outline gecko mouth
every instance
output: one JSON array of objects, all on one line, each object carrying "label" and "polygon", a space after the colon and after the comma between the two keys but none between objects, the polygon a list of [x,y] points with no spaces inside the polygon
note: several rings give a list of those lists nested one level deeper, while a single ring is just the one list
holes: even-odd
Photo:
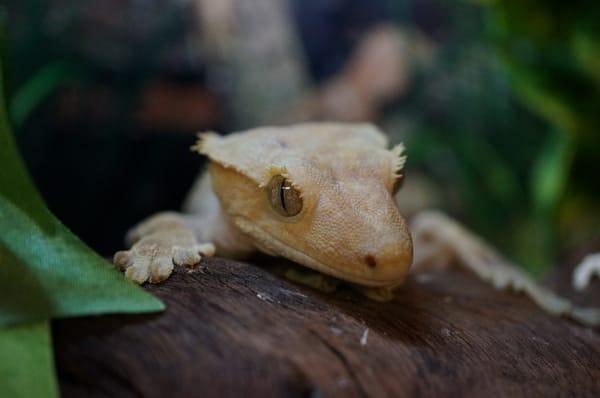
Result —
[{"label": "gecko mouth", "polygon": [[245,217],[239,216],[233,219],[240,229],[257,240],[256,246],[265,252],[276,256],[280,256],[327,275],[349,282],[364,286],[373,287],[384,287],[397,284],[404,280],[404,275],[400,278],[376,278],[353,274],[327,265],[311,256],[296,249],[286,244],[276,237],[268,233]]}]

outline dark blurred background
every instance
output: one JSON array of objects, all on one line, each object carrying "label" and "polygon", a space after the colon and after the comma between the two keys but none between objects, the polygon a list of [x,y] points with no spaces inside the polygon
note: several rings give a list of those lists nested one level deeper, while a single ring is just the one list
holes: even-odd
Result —
[{"label": "dark blurred background", "polygon": [[600,8],[592,2],[505,1],[379,0],[9,0],[0,10],[9,113],[20,149],[37,185],[52,211],[82,239],[105,256],[121,248],[125,231],[137,221],[159,210],[178,209],[204,161],[189,151],[198,130],[236,131],[259,125],[310,120],[372,121],[384,129],[393,143],[404,141],[408,148],[408,170],[401,198],[402,210],[411,215],[422,208],[439,207],[457,217],[532,272],[541,272],[569,251],[599,236],[600,214],[600,132]]}]

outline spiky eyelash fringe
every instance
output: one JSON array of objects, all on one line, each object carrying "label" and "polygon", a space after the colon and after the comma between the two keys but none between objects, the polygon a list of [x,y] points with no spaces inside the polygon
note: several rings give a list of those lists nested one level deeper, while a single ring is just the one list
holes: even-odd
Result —
[{"label": "spiky eyelash fringe", "polygon": [[403,143],[399,143],[399,144],[393,147],[391,151],[394,156],[393,167],[393,172],[399,176],[402,176],[402,172],[406,163],[407,157],[404,152],[405,152],[405,147]]}]

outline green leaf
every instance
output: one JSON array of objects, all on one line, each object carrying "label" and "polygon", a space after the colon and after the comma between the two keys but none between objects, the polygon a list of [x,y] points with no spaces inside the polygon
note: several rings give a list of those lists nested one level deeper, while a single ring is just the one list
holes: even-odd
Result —
[{"label": "green leaf", "polygon": [[23,84],[17,91],[12,98],[9,109],[13,126],[20,127],[30,114],[54,91],[61,85],[71,80],[81,72],[65,62],[55,61],[45,65]]},{"label": "green leaf", "polygon": [[0,395],[4,397],[21,398],[35,397],[46,398],[58,397],[58,391],[54,375],[50,334],[48,322],[35,323],[0,329]]},{"label": "green leaf", "polygon": [[3,105],[0,111],[0,292],[0,327],[20,323],[45,320],[58,317],[121,312],[146,312],[162,310],[164,306],[160,301],[127,280],[103,259],[86,246],[49,212],[33,186],[18,155],[8,127]]},{"label": "green leaf", "polygon": [[553,130],[549,135],[547,140],[541,149],[532,171],[532,184],[534,206],[538,214],[547,214],[556,208],[566,188],[568,176],[573,155],[573,147],[570,135],[559,130]]},{"label": "green leaf", "polygon": [[145,312],[163,310],[163,305],[155,298],[127,280],[108,263],[88,248],[55,219],[44,220],[44,226],[38,223],[20,208],[6,199],[0,191],[0,290],[2,294],[0,298],[0,327],[8,325],[59,317],[120,312]]},{"label": "green leaf", "polygon": [[580,69],[590,77],[599,88],[600,86],[600,44],[599,33],[587,31],[580,28],[573,35],[571,43],[571,50],[575,59],[578,61],[577,63]]},{"label": "green leaf", "polygon": [[514,82],[514,90],[520,97],[524,104],[536,113],[557,127],[566,131],[571,132],[575,130],[578,124],[577,115],[566,101],[550,89],[544,86],[543,80],[527,69],[523,67],[516,62],[509,61],[511,75]]}]

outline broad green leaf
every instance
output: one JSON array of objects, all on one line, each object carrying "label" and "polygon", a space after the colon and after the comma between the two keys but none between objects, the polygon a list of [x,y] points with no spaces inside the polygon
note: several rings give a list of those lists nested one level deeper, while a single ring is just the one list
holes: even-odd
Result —
[{"label": "broad green leaf", "polygon": [[[128,313],[160,311],[165,307],[161,302],[142,289],[128,281],[107,262],[85,245],[49,212],[31,182],[19,157],[8,126],[4,103],[0,104],[0,327],[35,321],[43,321],[51,318],[95,314],[124,312]],[[1,80],[0,92],[3,92]]]},{"label": "broad green leaf", "polygon": [[48,322],[40,322],[31,324],[27,324],[0,329],[0,396],[15,398],[27,398],[31,397],[52,398],[59,396],[54,374],[50,333]]}]

